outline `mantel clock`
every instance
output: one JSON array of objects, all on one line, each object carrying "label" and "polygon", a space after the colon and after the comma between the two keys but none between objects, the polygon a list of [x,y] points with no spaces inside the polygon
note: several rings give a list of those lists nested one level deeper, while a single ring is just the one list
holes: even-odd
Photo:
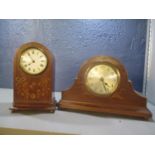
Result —
[{"label": "mantel clock", "polygon": [[116,59],[112,57],[106,56],[97,56],[90,59],[83,64],[73,86],[67,90],[62,92],[62,99],[59,105],[59,109],[70,110],[82,111],[97,112],[118,115],[122,115],[132,117],[136,117],[145,119],[149,119],[151,116],[151,112],[147,109],[146,102],[146,97],[141,95],[133,89],[132,84],[128,79],[127,73],[123,65]]},{"label": "mantel clock", "polygon": [[19,111],[33,110],[34,111],[46,111],[53,112],[55,109],[55,103],[53,94],[54,90],[54,57],[49,51],[46,47],[39,43],[35,42],[31,42],[23,45],[18,49],[17,50],[14,60],[14,84],[13,82],[14,90],[14,99],[12,111],[14,112]]}]

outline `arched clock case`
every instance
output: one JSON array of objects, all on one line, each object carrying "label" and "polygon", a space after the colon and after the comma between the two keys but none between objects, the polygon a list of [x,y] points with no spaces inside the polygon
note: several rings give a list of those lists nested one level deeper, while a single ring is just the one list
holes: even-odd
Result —
[{"label": "arched clock case", "polygon": [[[148,119],[152,116],[150,111],[147,109],[146,102],[147,102],[146,97],[141,95],[133,89],[132,84],[128,79],[127,73],[123,65],[116,59],[112,57],[104,56],[97,56],[90,59],[83,64],[74,83],[72,87],[67,90],[62,92],[62,98],[59,104],[59,109],[63,110],[67,110],[95,112],[111,114],[117,115],[121,115],[146,119]],[[99,77],[101,78],[96,78]]]},{"label": "arched clock case", "polygon": [[42,111],[53,112],[55,109],[55,102],[53,94],[54,90],[54,68],[55,70],[54,61],[54,57],[45,46],[39,43],[35,42],[31,42],[23,45],[19,48],[17,49],[14,60],[14,80],[13,84],[14,90],[14,100],[12,110],[12,112],[21,111],[33,110],[34,111]]}]

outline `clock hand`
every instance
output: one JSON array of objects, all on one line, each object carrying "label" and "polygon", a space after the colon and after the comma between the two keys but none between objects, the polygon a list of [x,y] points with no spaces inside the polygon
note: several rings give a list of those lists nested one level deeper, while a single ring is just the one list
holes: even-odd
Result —
[{"label": "clock hand", "polygon": [[30,63],[27,65],[29,66],[34,62]]},{"label": "clock hand", "polygon": [[107,92],[107,90],[104,80],[103,76],[101,79],[100,77],[100,81],[101,81],[106,92]]},{"label": "clock hand", "polygon": [[111,87],[107,84],[109,83],[104,82],[106,86]]},{"label": "clock hand", "polygon": [[29,64],[35,63],[34,59],[30,56],[32,55],[29,55],[30,58],[32,63]]}]

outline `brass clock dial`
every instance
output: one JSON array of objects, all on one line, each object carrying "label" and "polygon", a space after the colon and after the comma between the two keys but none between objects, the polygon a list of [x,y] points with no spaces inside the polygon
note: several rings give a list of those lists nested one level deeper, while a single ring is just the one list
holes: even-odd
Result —
[{"label": "brass clock dial", "polygon": [[40,74],[42,72],[46,69],[47,65],[47,58],[45,54],[39,49],[35,48],[30,48],[26,50],[22,53],[22,54],[20,58],[20,65],[23,70],[24,71],[29,74],[34,75]]},{"label": "brass clock dial", "polygon": [[120,75],[118,69],[108,64],[98,64],[100,65],[96,65],[89,69],[87,73],[86,74],[86,79],[85,83],[87,88],[92,92],[98,95],[109,95],[113,93],[117,88],[119,84],[120,79]]}]

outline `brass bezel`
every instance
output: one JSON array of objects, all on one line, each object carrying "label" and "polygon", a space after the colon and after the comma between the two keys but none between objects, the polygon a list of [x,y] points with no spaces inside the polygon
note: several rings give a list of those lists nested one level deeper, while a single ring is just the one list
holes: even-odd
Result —
[{"label": "brass bezel", "polygon": [[[86,88],[88,91],[89,92],[96,96],[104,97],[108,97],[115,93],[116,91],[119,87],[121,79],[120,72],[118,68],[114,65],[112,63],[106,62],[99,62],[101,63],[97,63],[93,64],[87,68],[87,69],[84,75],[84,84]],[[115,91],[110,92],[112,93],[104,94],[100,94],[95,92],[91,89],[90,88],[86,83],[88,74],[91,69],[96,66],[98,66],[99,65],[105,65],[109,66],[114,70],[118,77],[118,80],[117,85],[114,90]]]}]

